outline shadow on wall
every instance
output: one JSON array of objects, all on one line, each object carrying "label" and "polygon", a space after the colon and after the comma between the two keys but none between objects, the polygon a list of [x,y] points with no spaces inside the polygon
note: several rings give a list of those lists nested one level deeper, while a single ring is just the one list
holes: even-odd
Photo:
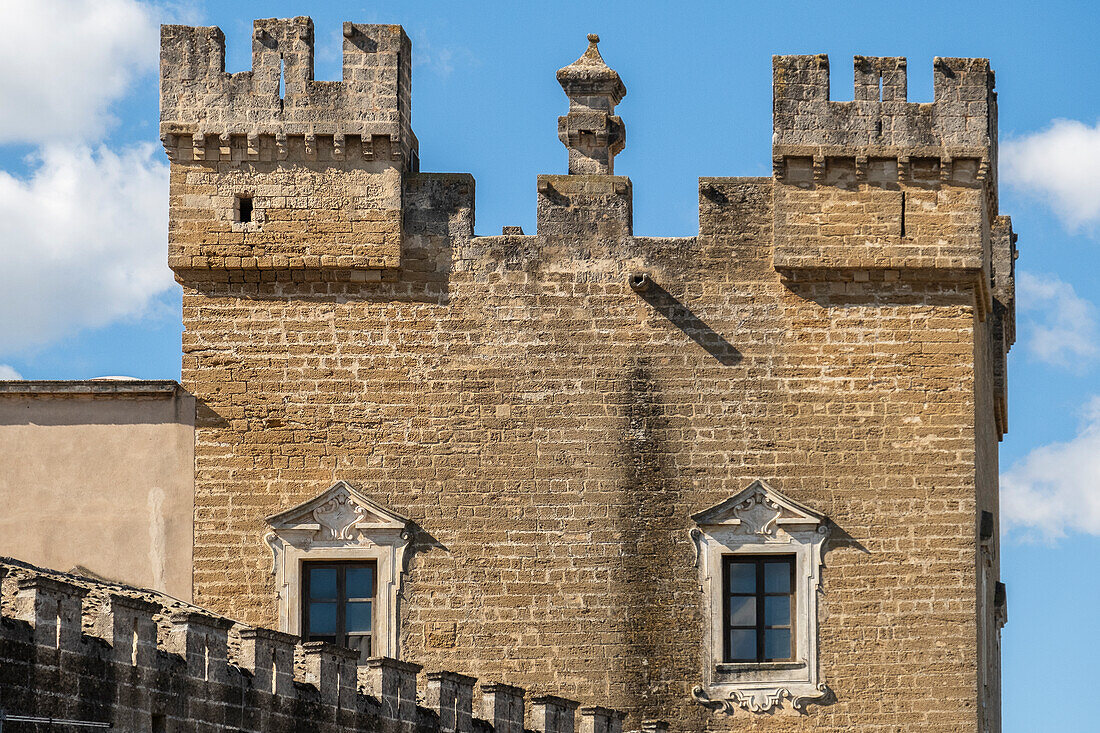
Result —
[{"label": "shadow on wall", "polygon": [[741,352],[690,310],[690,309],[659,285],[645,276],[632,276],[632,278],[640,277],[645,279],[637,282],[632,280],[631,285],[645,301],[723,365],[731,366],[738,364],[743,358]]}]

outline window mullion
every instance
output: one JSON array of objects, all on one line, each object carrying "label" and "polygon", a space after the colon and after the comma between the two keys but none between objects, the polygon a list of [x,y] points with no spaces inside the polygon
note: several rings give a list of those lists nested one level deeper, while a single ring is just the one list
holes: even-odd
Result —
[{"label": "window mullion", "polygon": [[757,661],[762,662],[765,658],[765,631],[764,614],[765,606],[764,575],[765,567],[763,558],[756,561],[756,613]]},{"label": "window mullion", "polygon": [[337,606],[336,610],[337,622],[336,636],[337,644],[341,646],[347,646],[347,641],[345,620],[346,602],[346,590],[345,577],[346,565],[337,565]]},{"label": "window mullion", "polygon": [[303,580],[302,589],[302,615],[301,634],[303,641],[308,641],[310,633],[310,577],[311,573],[308,565],[304,565],[302,574]]}]

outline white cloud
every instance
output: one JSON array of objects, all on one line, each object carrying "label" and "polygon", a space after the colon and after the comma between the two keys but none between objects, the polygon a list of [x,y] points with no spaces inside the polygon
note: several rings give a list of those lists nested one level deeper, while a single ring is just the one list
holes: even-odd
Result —
[{"label": "white cloud", "polygon": [[0,364],[0,380],[19,380],[23,379],[22,375],[12,367],[6,364]]},{"label": "white cloud", "polygon": [[1057,442],[1036,448],[1001,476],[1001,509],[1006,528],[1050,539],[1062,537],[1068,530],[1100,535],[1100,397],[1093,397],[1086,408],[1085,421],[1078,435],[1068,442]]},{"label": "white cloud", "polygon": [[167,164],[158,145],[141,144],[116,153],[101,147],[46,145],[36,155],[34,171],[29,179],[20,179],[0,170],[0,335],[0,351],[12,353],[71,334],[83,328],[102,326],[121,318],[140,315],[156,295],[174,287],[167,261]]},{"label": "white cloud", "polygon": [[1047,130],[1004,142],[1001,147],[1001,161],[1004,180],[1012,185],[1046,201],[1071,231],[1100,222],[1100,123],[1091,127],[1078,121],[1060,119],[1054,120]]},{"label": "white cloud", "polygon": [[423,69],[431,72],[446,80],[452,74],[457,64],[461,66],[478,66],[479,62],[476,56],[468,49],[464,47],[438,46],[432,43],[427,32],[421,31],[416,34],[416,39],[413,43],[413,56],[414,70]]},{"label": "white cloud", "polygon": [[1100,351],[1098,347],[1098,331],[1095,305],[1077,295],[1073,287],[1054,275],[1018,272],[1016,283],[1022,330],[1025,334],[1025,346],[1033,357],[1046,363],[1082,371]]},{"label": "white cloud", "polygon": [[131,0],[33,0],[33,2],[4,2],[4,40],[0,49],[0,143],[37,143],[65,140],[97,140],[113,120],[108,107],[125,93],[136,76],[156,71],[159,51],[158,8]]}]

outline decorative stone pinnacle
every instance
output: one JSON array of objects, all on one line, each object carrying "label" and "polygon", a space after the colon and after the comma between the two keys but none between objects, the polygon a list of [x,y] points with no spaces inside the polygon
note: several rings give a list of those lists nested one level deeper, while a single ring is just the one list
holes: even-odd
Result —
[{"label": "decorative stone pinnacle", "polygon": [[620,118],[614,115],[614,107],[626,95],[626,89],[617,72],[607,66],[598,49],[599,35],[588,34],[589,47],[577,60],[557,71],[557,78],[570,101],[569,114],[559,118],[559,138],[569,151],[569,174],[598,174],[612,175],[614,156],[625,147],[625,127]]}]

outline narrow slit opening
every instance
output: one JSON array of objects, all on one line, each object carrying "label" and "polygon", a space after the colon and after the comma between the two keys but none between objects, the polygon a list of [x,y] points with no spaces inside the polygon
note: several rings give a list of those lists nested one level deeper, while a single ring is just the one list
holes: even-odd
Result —
[{"label": "narrow slit opening", "polygon": [[285,60],[282,54],[280,54],[279,83],[279,99],[281,100],[285,99]]},{"label": "narrow slit opening", "polygon": [[238,221],[244,223],[252,222],[254,210],[253,205],[253,200],[251,196],[243,195],[238,197]]},{"label": "narrow slit opening", "polygon": [[901,195],[900,229],[900,237],[906,237],[906,229],[905,208],[906,210],[905,192],[902,190]]}]

